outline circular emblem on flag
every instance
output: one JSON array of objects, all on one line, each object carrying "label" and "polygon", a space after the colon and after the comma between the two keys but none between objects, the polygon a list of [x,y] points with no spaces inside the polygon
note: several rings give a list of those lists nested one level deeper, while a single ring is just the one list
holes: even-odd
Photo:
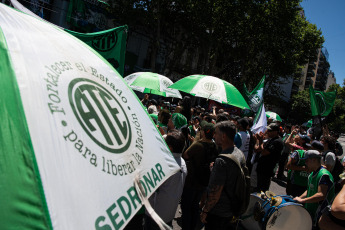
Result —
[{"label": "circular emblem on flag", "polygon": [[206,82],[201,86],[205,89],[204,90],[211,92],[214,92],[218,90],[218,85],[212,82]]},{"label": "circular emblem on flag", "polygon": [[326,103],[322,94],[317,92],[315,94],[316,98],[316,102],[317,102],[320,114],[321,115],[323,115],[326,111]]},{"label": "circular emblem on flag", "polygon": [[118,38],[116,31],[109,33],[96,37],[92,42],[92,47],[98,51],[105,52],[110,50],[116,45]]},{"label": "circular emblem on flag", "polygon": [[95,143],[107,151],[114,153],[121,153],[128,149],[131,141],[131,129],[129,120],[123,108],[119,102],[109,91],[99,84],[90,80],[82,78],[78,78],[70,82],[68,90],[69,101],[75,116],[84,130]]},{"label": "circular emblem on flag", "polygon": [[162,83],[167,89],[170,85],[172,84],[168,81],[164,79],[163,78]]}]

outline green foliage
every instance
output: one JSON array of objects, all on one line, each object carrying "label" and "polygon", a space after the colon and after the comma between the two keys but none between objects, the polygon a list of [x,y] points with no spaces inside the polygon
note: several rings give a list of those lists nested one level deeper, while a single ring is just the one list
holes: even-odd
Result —
[{"label": "green foliage", "polygon": [[332,112],[329,114],[327,118],[328,124],[329,129],[336,132],[343,133],[345,132],[345,103],[344,105],[345,97],[345,80],[342,88],[340,85],[336,84],[331,85],[327,91],[327,92],[336,91],[337,91],[337,95]]},{"label": "green foliage", "polygon": [[[333,131],[341,133],[345,133],[345,103],[344,105],[345,97],[345,80],[342,88],[339,84],[332,84],[326,92],[337,91],[337,96],[331,113],[327,116],[325,121],[331,131]],[[299,92],[292,97],[291,111],[288,117],[289,122],[294,123],[301,124],[311,119],[311,112],[310,101],[309,90],[305,90]]]},{"label": "green foliage", "polygon": [[293,124],[302,124],[306,122],[310,119],[311,119],[311,113],[310,98],[308,89],[303,91],[300,91],[292,97],[292,101],[291,110],[288,117],[289,117],[289,122]]},{"label": "green foliage", "polygon": [[[129,25],[129,31],[139,29],[144,30],[151,40],[151,68],[154,72],[156,57],[164,52],[165,58],[165,73],[168,77],[172,72],[179,72],[187,75],[196,73],[217,76],[230,82],[239,89],[244,81],[249,89],[253,88],[260,80],[263,75],[268,76],[267,83],[278,81],[279,77],[291,76],[297,71],[298,67],[306,63],[309,58],[315,57],[317,48],[321,47],[324,41],[320,30],[301,16],[300,0],[256,0],[252,1],[244,0],[144,0],[113,0],[111,4],[117,19],[116,23]],[[189,54],[187,61],[182,67],[181,57],[186,50]],[[191,69],[193,60],[197,62],[197,69]]]}]

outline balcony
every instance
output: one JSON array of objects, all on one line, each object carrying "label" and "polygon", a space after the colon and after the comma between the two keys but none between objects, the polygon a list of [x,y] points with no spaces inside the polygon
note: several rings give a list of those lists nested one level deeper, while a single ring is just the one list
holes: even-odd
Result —
[{"label": "balcony", "polygon": [[308,64],[308,69],[315,69],[316,68],[316,64],[313,62],[312,62]]},{"label": "balcony", "polygon": [[312,69],[308,69],[307,74],[308,77],[314,77],[315,75],[315,71],[311,70]]}]

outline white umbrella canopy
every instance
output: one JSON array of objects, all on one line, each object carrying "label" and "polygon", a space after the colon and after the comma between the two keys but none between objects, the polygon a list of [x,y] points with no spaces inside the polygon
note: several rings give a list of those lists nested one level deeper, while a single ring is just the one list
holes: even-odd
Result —
[{"label": "white umbrella canopy", "polygon": [[202,75],[192,75],[183,78],[172,85],[168,88],[177,89],[195,96],[213,100],[221,103],[226,104],[232,105],[241,108],[245,108],[249,109],[250,108],[245,100],[241,94],[236,88],[236,87],[229,83],[221,79],[212,76]]},{"label": "white umbrella canopy", "polygon": [[282,120],[278,114],[274,112],[268,111],[266,113],[266,117],[269,118],[270,118],[274,121],[278,121],[282,122]]},{"label": "white umbrella canopy", "polygon": [[1,171],[0,176],[0,229],[42,229],[123,229],[143,204],[138,196],[134,186],[140,183],[147,196],[151,195],[163,182],[180,169],[165,143],[136,96],[113,67],[94,50],[73,36],[50,24],[1,4],[0,5],[0,152]]},{"label": "white umbrella canopy", "polygon": [[179,91],[175,89],[174,89],[167,88],[174,83],[168,78],[162,75],[156,73],[148,72],[138,72],[129,75],[124,78],[124,79],[130,87],[134,90],[144,93],[149,93],[166,97],[182,98],[182,97]]}]

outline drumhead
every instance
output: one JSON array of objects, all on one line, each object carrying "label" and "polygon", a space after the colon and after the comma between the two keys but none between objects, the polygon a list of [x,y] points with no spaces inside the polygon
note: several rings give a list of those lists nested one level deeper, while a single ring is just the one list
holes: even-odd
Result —
[{"label": "drumhead", "polygon": [[245,213],[241,216],[242,222],[241,222],[244,228],[250,230],[261,230],[261,222],[259,222],[255,220],[253,215],[254,207],[255,203],[258,202],[261,204],[265,201],[259,197],[255,194],[251,194],[250,199],[250,201],[247,209]]},{"label": "drumhead", "polygon": [[297,230],[308,230],[312,229],[312,220],[308,212],[304,207],[299,204],[293,203],[286,203],[281,206],[274,212],[271,215],[266,223],[266,229],[273,230],[288,230],[292,229]]}]

